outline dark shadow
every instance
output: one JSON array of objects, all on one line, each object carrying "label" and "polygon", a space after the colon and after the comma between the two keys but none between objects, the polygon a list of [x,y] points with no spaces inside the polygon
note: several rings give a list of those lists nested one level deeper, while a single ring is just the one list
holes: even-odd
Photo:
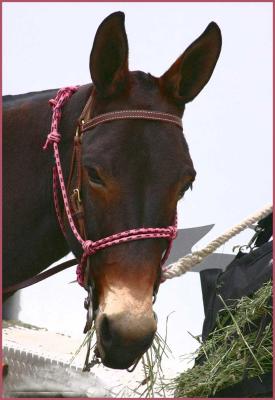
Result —
[{"label": "dark shadow", "polygon": [[2,312],[2,319],[5,320],[18,320],[19,318],[19,314],[21,310],[20,301],[20,292],[17,292],[11,296],[4,302],[3,301]]}]

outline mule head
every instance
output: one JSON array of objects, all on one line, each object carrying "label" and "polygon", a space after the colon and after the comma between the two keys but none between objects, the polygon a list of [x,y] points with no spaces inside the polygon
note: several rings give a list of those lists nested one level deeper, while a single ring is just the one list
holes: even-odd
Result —
[{"label": "mule head", "polygon": [[[83,200],[86,218],[86,232],[89,239],[96,240],[128,229],[144,227],[165,227],[172,224],[176,212],[177,202],[194,181],[195,172],[186,141],[180,129],[176,126],[162,121],[136,120],[121,120],[104,123],[83,134],[82,142],[83,186]],[[203,33],[159,79],[139,71],[129,72],[128,65],[128,44],[124,24],[124,13],[119,12],[112,14],[103,21],[96,34],[90,58],[90,69],[95,91],[93,107],[90,111],[91,117],[112,111],[138,109],[154,110],[173,114],[182,117],[185,104],[193,99],[202,89],[211,77],[221,49],[221,35],[218,26],[212,22]],[[130,367],[151,345],[157,326],[152,306],[152,297],[160,282],[160,260],[167,246],[166,239],[146,239],[122,244],[100,251],[91,257],[90,278],[94,285],[94,306],[96,313],[97,348],[103,363],[108,367],[122,369]]]}]

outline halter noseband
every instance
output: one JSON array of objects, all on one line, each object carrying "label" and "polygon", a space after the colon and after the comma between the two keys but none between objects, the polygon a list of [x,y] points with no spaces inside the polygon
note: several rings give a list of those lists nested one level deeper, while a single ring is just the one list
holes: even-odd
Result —
[{"label": "halter noseband", "polygon": [[[65,232],[57,198],[58,180],[62,195],[65,209],[70,227],[74,235],[81,245],[83,249],[83,254],[80,262],[77,268],[77,280],[80,285],[87,288],[87,277],[85,271],[88,258],[96,252],[114,245],[136,240],[155,238],[164,238],[169,240],[169,244],[161,260],[162,267],[169,255],[172,246],[172,242],[175,238],[177,234],[177,220],[176,215],[173,225],[166,227],[153,228],[153,227],[133,229],[114,234],[96,241],[87,240],[84,233],[81,234],[75,225],[64,181],[61,165],[58,144],[61,138],[58,128],[61,117],[61,110],[66,101],[78,90],[78,87],[68,87],[59,90],[55,98],[49,101],[53,110],[51,129],[43,148],[46,149],[49,144],[53,144],[55,163],[53,170],[53,183],[54,203],[59,223],[64,234]],[[140,119],[160,121],[174,124],[182,129],[182,122],[180,118],[172,114],[157,111],[139,110],[124,110],[111,112],[99,115],[95,117],[86,119],[86,117],[93,103],[93,94],[89,99],[83,110],[79,119],[80,121],[76,135],[76,140],[83,133],[94,128],[100,124],[115,120],[136,119]],[[74,189],[74,192],[79,195],[79,189]],[[72,161],[72,170],[73,166],[74,161]],[[76,143],[81,141],[75,140]]]}]

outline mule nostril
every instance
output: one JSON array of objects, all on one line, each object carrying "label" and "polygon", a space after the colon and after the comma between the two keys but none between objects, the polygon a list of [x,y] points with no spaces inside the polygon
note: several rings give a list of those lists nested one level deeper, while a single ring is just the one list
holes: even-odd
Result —
[{"label": "mule nostril", "polygon": [[100,328],[101,330],[101,336],[103,341],[105,345],[111,345],[112,339],[112,335],[110,325],[110,323],[106,315],[104,315],[102,319]]}]

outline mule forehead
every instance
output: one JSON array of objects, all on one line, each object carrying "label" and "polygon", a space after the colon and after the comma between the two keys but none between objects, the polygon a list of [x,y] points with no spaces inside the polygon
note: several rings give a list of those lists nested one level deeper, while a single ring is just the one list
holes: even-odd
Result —
[{"label": "mule forehead", "polygon": [[[166,122],[137,120],[123,120],[104,123],[83,135],[83,163],[88,166],[96,165],[109,172],[114,176],[120,176],[126,178],[127,174],[133,176],[133,173],[139,175],[146,173],[152,177],[156,178],[161,174],[164,181],[166,177],[171,183],[186,174],[194,175],[194,171],[187,144],[182,132],[178,127]],[[160,111],[182,116],[176,105],[168,101],[162,93],[158,79],[139,70],[130,74],[127,90],[123,91],[113,99],[101,99],[97,97],[92,111],[93,116],[112,111],[131,109],[142,109]]]},{"label": "mule forehead", "polygon": [[83,165],[89,167],[98,167],[104,173],[114,178],[119,178],[125,181],[129,177],[146,175],[149,179],[157,179],[161,177],[162,182],[174,183],[186,175],[194,176],[194,171],[192,161],[190,157],[188,147],[181,130],[168,123],[156,121],[124,120],[122,121],[114,121],[100,125],[88,133],[84,134],[83,141]]}]

